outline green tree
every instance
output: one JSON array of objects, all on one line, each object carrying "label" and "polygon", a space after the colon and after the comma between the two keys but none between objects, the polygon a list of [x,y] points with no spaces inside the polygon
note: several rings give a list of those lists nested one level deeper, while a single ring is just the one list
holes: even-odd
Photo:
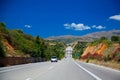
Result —
[{"label": "green tree", "polygon": [[0,22],[0,32],[7,33],[9,32],[6,30],[6,24],[4,22]]},{"label": "green tree", "polygon": [[45,52],[44,54],[46,46],[45,45],[44,40],[40,39],[40,37],[38,35],[35,39],[35,44],[34,42],[35,48],[34,46],[35,51],[36,52],[31,55],[34,57],[40,57],[44,58],[45,56]]},{"label": "green tree", "polygon": [[108,39],[105,37],[101,37],[100,39],[101,41],[106,40]]},{"label": "green tree", "polygon": [[119,42],[120,41],[120,37],[118,36],[112,36],[111,39],[111,41],[115,42]]},{"label": "green tree", "polygon": [[[87,43],[85,42],[79,42],[75,45],[73,54],[72,56],[74,57],[72,58],[80,58],[83,53],[84,49],[85,48]],[[77,54],[77,57],[76,56]]]}]

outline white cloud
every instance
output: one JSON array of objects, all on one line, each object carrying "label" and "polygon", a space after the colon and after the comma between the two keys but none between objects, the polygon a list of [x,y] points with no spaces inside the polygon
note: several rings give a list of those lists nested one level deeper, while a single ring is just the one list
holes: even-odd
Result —
[{"label": "white cloud", "polygon": [[32,27],[30,25],[26,25],[23,27],[30,28]]},{"label": "white cloud", "polygon": [[81,23],[77,24],[76,23],[72,23],[70,24],[66,23],[65,25],[64,23],[65,28],[67,29],[80,30],[80,31],[85,30],[92,29],[90,27],[85,25]]},{"label": "white cloud", "polygon": [[108,18],[110,19],[116,20],[120,21],[120,14],[119,15],[115,15]]},{"label": "white cloud", "polygon": [[63,25],[65,26],[71,26],[67,23],[65,24]]},{"label": "white cloud", "polygon": [[92,28],[99,29],[105,29],[106,27],[99,25],[100,26],[93,25]]},{"label": "white cloud", "polygon": [[85,25],[81,23],[77,24],[76,23],[72,23],[70,24],[67,23],[65,24],[64,25],[66,29],[79,30],[79,31],[92,29],[105,29],[107,27],[99,25],[97,27],[96,25],[90,26]]}]

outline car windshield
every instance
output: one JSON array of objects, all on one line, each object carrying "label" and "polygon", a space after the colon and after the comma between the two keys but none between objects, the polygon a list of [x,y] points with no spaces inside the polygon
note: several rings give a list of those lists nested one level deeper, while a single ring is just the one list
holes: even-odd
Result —
[{"label": "car windshield", "polygon": [[58,58],[56,56],[52,56],[52,58]]}]

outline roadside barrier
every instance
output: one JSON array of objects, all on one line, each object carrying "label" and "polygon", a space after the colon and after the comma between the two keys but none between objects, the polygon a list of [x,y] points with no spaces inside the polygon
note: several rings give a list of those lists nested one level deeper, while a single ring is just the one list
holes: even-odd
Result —
[{"label": "roadside barrier", "polygon": [[5,58],[0,58],[0,67],[9,66],[14,65],[25,64],[29,63],[42,62],[46,61],[46,59],[45,58],[37,57],[38,58],[32,57],[3,57]]}]

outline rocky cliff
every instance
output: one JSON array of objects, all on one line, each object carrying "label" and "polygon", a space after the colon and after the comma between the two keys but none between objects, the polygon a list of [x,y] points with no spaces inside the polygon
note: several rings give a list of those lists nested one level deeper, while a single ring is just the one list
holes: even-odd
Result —
[{"label": "rocky cliff", "polygon": [[94,55],[92,56],[96,55],[100,55],[99,56],[103,54],[103,52],[107,49],[107,45],[103,43],[99,43],[101,44],[98,44],[94,46],[88,45],[85,50],[83,54],[82,53],[82,58],[84,58],[88,56],[89,55]]}]

